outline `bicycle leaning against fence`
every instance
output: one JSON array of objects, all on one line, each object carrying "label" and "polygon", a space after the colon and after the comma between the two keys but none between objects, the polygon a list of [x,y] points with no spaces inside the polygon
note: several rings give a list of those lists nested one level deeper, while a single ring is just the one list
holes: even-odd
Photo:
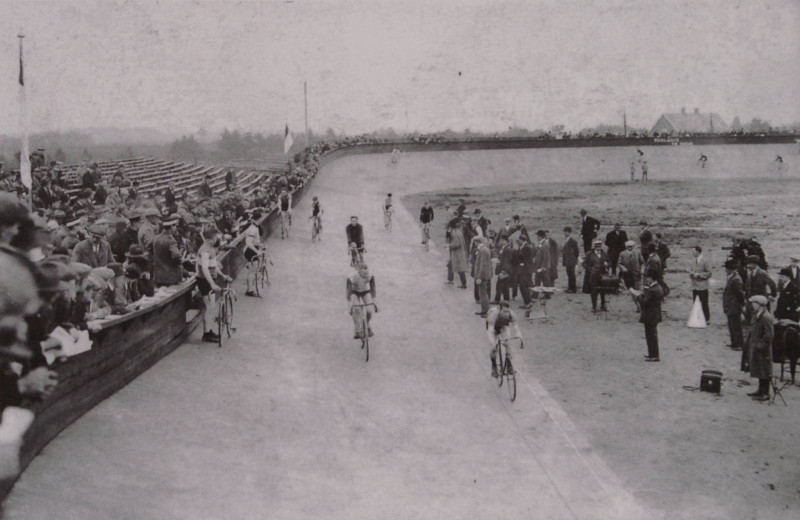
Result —
[{"label": "bicycle leaning against fence", "polygon": [[254,263],[255,263],[254,282],[255,292],[258,297],[261,297],[266,288],[270,285],[269,275],[267,265],[274,265],[264,249],[262,248]]}]

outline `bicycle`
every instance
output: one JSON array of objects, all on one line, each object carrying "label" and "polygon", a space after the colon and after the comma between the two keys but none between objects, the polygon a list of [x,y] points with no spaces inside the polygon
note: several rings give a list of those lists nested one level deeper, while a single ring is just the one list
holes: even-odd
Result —
[{"label": "bicycle", "polygon": [[[510,349],[508,343],[514,340],[518,340],[522,349],[522,339],[518,337],[503,339],[498,336],[495,347],[496,353],[496,358],[498,362],[498,386],[503,386],[504,379],[505,377],[506,387],[511,401],[514,402],[516,397],[516,380],[515,371],[511,359]],[[503,354],[503,349],[505,349],[505,357]]]},{"label": "bicycle", "polygon": [[[369,362],[369,338],[371,334],[370,327],[369,329],[368,313],[366,309],[360,313],[360,318],[359,333],[361,341],[361,347],[365,352],[365,362]],[[366,303],[359,304],[351,305],[351,315],[355,310],[357,308],[364,308],[372,306],[377,314],[378,310],[377,306],[373,303],[365,304]]]},{"label": "bicycle", "polygon": [[393,210],[389,209],[388,210],[384,210],[384,222],[385,228],[388,232],[392,230],[392,218]]},{"label": "bicycle", "polygon": [[310,217],[312,220],[312,242],[316,242],[317,240],[321,240],[321,232],[322,228],[321,217],[320,215],[313,215]]},{"label": "bicycle", "polygon": [[236,330],[232,323],[233,317],[233,302],[237,300],[234,290],[230,288],[229,282],[226,282],[225,287],[221,289],[217,302],[218,310],[217,320],[218,328],[218,347],[222,347],[223,337],[223,330],[226,334],[228,339],[231,337],[231,333]]},{"label": "bicycle", "polygon": [[281,227],[281,239],[289,238],[289,234],[291,226],[291,216],[287,211],[283,211],[280,213]]},{"label": "bicycle", "polygon": [[348,251],[351,256],[351,267],[356,268],[364,262],[364,255],[366,252],[365,248],[361,247],[356,247],[350,246]]},{"label": "bicycle", "polygon": [[274,265],[272,262],[270,257],[266,255],[266,251],[262,249],[255,261],[257,262],[254,278],[255,291],[258,297],[261,297],[261,292],[270,285],[267,263],[268,261],[270,265]]},{"label": "bicycle", "polygon": [[425,251],[429,251],[429,243],[431,238],[430,235],[430,223],[423,223],[422,226],[423,240],[423,244]]}]

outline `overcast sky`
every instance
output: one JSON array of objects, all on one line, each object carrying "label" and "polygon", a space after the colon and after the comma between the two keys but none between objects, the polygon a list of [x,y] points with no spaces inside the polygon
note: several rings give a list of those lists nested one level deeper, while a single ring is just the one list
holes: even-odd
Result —
[{"label": "overcast sky", "polygon": [[630,125],[650,127],[662,112],[695,109],[718,112],[729,124],[737,114],[744,123],[756,116],[777,125],[800,122],[800,0],[743,1],[536,1],[450,0],[215,2],[202,1],[52,2],[0,0],[0,134],[19,130],[18,31],[25,34],[26,82],[32,131],[96,126],[155,127],[171,133],[228,128],[281,132],[286,121],[296,133],[303,129],[303,80],[308,82],[309,125],[316,131],[332,129],[353,134],[389,126],[401,131],[472,130],[499,131],[514,125],[542,129],[561,122],[573,131],[603,122],[621,122],[624,109]]}]

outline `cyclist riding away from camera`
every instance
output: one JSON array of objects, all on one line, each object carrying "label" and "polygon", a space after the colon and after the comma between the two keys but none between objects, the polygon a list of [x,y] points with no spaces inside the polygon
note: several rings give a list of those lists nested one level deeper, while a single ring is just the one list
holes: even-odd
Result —
[{"label": "cyclist riding away from camera", "polygon": [[218,278],[231,282],[232,278],[220,272],[217,262],[217,248],[216,244],[218,239],[216,228],[206,228],[202,233],[203,243],[198,250],[196,260],[196,273],[197,285],[205,306],[202,317],[203,327],[202,341],[215,343],[219,341],[219,337],[213,329],[217,312],[216,295],[221,289],[217,283]]},{"label": "cyclist riding away from camera", "polygon": [[[347,300],[350,305],[350,310],[354,326],[354,339],[360,339],[360,333],[359,326],[361,322],[361,313],[363,308],[367,313],[367,324],[369,325],[372,313],[368,306],[360,307],[358,305],[372,305],[377,313],[378,309],[374,302],[376,295],[376,287],[374,275],[370,274],[367,264],[363,263],[356,268],[356,271],[347,277],[346,290]],[[368,326],[368,333],[370,337],[374,334]]]},{"label": "cyclist riding away from camera", "polygon": [[348,245],[348,253],[352,255],[355,261],[355,256],[363,257],[365,251],[364,246],[364,236],[363,227],[358,222],[358,216],[351,216],[350,223],[346,228],[346,233]]},{"label": "cyclist riding away from camera", "polygon": [[317,196],[313,196],[312,205],[312,214],[309,218],[312,222],[312,241],[321,240],[322,223],[321,218],[323,211],[320,203]]},{"label": "cyclist riding away from camera", "polygon": [[261,216],[260,212],[256,211],[251,211],[248,217],[248,226],[244,232],[244,239],[245,243],[243,251],[244,256],[247,262],[246,266],[247,272],[246,280],[247,286],[245,295],[254,297],[257,296],[255,289],[255,279],[258,266],[258,258],[262,248],[260,236],[260,230],[257,223]]},{"label": "cyclist riding away from camera", "polygon": [[392,198],[392,194],[388,193],[386,198],[383,204],[384,220],[385,227],[387,230],[391,230],[392,225],[393,203]]},{"label": "cyclist riding away from camera", "polygon": [[426,245],[430,239],[430,228],[434,219],[434,210],[430,205],[428,201],[425,201],[423,207],[421,208],[419,220],[421,224],[422,240],[422,244]]},{"label": "cyclist riding away from camera", "polygon": [[486,325],[490,348],[490,354],[492,370],[492,377],[499,377],[496,356],[496,347],[498,339],[521,338],[521,334],[516,317],[507,301],[502,301],[499,305],[493,307],[488,311],[486,319]]},{"label": "cyclist riding away from camera", "polygon": [[282,238],[289,236],[289,229],[291,226],[292,202],[292,195],[285,188],[281,190],[279,197],[279,213],[281,225],[281,234]]}]

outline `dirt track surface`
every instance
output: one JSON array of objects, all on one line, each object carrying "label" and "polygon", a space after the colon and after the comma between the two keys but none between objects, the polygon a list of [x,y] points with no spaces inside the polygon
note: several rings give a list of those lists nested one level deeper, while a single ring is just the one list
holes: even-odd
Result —
[{"label": "dirt track surface", "polygon": [[[520,375],[516,403],[489,377],[488,346],[482,321],[474,315],[471,292],[443,285],[444,249],[420,250],[416,207],[403,208],[399,199],[403,194],[496,182],[517,183],[524,175],[494,173],[487,178],[469,163],[497,162],[498,153],[404,155],[398,167],[387,167],[385,156],[347,158],[330,164],[316,180],[308,198],[296,208],[292,238],[269,240],[273,283],[265,300],[243,298],[243,280],[237,281],[236,334],[221,350],[193,339],[63,432],[34,460],[5,504],[4,518],[192,518],[534,518],[539,519],[794,518],[797,507],[797,413],[791,408],[761,406],[742,396],[752,388],[725,386],[722,398],[680,390],[682,385],[697,384],[701,368],[719,368],[732,375],[733,357],[718,344],[726,339],[720,327],[688,332],[681,319],[662,325],[662,363],[657,366],[642,364],[643,333],[623,298],[613,300],[610,321],[597,321],[587,313],[588,295],[558,296],[550,303],[555,325],[522,324],[527,349],[514,353]],[[380,312],[372,321],[375,332],[369,364],[353,338],[343,284],[349,269],[343,230],[351,214],[359,215],[365,228],[370,269],[377,277]],[[325,210],[323,241],[315,246],[310,239],[310,196],[317,194]],[[388,190],[398,200],[393,232],[383,230],[380,203]],[[800,397],[793,387],[786,397]],[[676,302],[673,314],[684,312]]]}]

